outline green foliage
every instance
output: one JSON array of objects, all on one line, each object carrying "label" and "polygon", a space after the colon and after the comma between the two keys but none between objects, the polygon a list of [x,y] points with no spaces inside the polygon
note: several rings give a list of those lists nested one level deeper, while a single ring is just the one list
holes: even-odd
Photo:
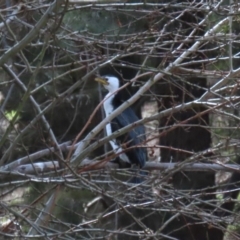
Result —
[{"label": "green foliage", "polygon": [[70,27],[75,31],[84,31],[94,33],[99,33],[97,34],[103,33],[107,31],[113,31],[116,27],[116,22],[113,20],[115,19],[113,14],[106,11],[102,11],[100,12],[88,10],[83,10],[85,11],[79,11],[69,12],[65,14],[64,19],[64,23]]},{"label": "green foliage", "polygon": [[[10,121],[12,121],[15,116],[17,113],[15,110],[13,110],[5,112],[5,114],[6,118]],[[19,116],[16,118],[19,119]]]},{"label": "green foliage", "polygon": [[100,34],[100,36],[106,35],[108,38],[117,39],[119,34],[126,34],[136,32],[134,33],[141,31],[146,28],[147,24],[147,20],[143,18],[142,14],[137,13],[137,12],[129,14],[124,14],[119,11],[107,11],[109,10],[94,11],[90,9],[88,11],[87,9],[71,12],[66,13],[64,17],[64,23],[70,28],[74,31],[78,31],[81,32],[85,35],[89,33],[92,34]]}]

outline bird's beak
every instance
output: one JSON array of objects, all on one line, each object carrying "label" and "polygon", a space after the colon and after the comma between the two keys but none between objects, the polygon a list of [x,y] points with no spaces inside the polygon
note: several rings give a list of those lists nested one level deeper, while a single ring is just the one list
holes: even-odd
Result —
[{"label": "bird's beak", "polygon": [[109,84],[107,80],[107,79],[100,77],[96,77],[95,80],[96,81],[102,84],[103,85],[108,85]]}]

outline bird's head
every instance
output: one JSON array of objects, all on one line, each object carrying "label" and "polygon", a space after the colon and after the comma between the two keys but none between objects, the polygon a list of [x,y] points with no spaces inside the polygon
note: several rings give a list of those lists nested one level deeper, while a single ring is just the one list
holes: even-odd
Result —
[{"label": "bird's head", "polygon": [[94,80],[102,84],[105,88],[106,89],[111,93],[112,93],[118,90],[120,86],[120,82],[118,78],[114,76],[104,76],[100,77],[94,78],[96,79]]}]

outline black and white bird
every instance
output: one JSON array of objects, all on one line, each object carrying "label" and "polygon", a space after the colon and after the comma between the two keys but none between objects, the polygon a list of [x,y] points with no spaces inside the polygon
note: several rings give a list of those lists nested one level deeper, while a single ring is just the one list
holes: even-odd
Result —
[{"label": "black and white bird", "polygon": [[[145,131],[144,126],[140,125],[134,127],[126,133],[110,141],[110,144],[116,154],[118,154],[121,162],[123,162],[125,166],[129,167],[132,165],[136,165],[142,168],[145,164],[147,160],[147,153],[146,148],[141,146],[145,144]],[[106,76],[94,78],[96,79],[94,80],[100,83],[108,90],[108,94],[105,96],[103,105],[106,117],[107,117],[117,108],[123,103],[123,101],[120,96],[120,92],[118,90],[120,87],[120,82],[118,78],[114,76],[106,75]],[[117,116],[110,122],[106,126],[106,131],[108,137],[114,132],[122,128],[139,120],[134,111],[129,107]]]}]

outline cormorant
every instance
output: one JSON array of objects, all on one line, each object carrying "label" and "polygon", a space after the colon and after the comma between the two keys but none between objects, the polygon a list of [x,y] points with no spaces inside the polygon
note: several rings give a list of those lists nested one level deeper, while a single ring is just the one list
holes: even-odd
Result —
[{"label": "cormorant", "polygon": [[[110,141],[112,147],[116,154],[123,152],[119,155],[120,161],[120,166],[124,161],[124,166],[130,167],[132,165],[138,165],[141,169],[145,165],[147,158],[147,152],[145,147],[139,147],[145,143],[145,131],[144,126],[140,125],[130,130],[126,133]],[[120,82],[118,78],[114,76],[106,75],[106,76],[94,78],[96,79],[94,80],[100,83],[108,90],[108,94],[105,96],[103,105],[106,117],[107,117],[117,108],[123,103],[118,90],[120,86]],[[131,108],[129,107],[117,116],[109,123],[106,126],[106,132],[109,137],[113,132],[114,132],[122,128],[139,120],[139,119]],[[126,151],[123,150],[126,149]]]}]

